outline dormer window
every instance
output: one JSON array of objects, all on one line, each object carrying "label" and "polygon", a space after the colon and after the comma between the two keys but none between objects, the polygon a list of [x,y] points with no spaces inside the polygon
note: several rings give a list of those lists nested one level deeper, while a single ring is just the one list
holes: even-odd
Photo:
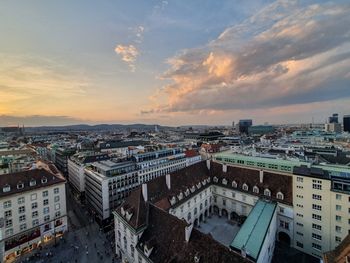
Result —
[{"label": "dormer window", "polygon": [[3,187],[3,192],[9,192],[11,189],[10,184],[9,186],[8,184]]},{"label": "dormer window", "polygon": [[256,186],[253,187],[253,192],[257,194],[259,193],[259,188]]},{"label": "dormer window", "polygon": [[283,193],[279,192],[278,192],[276,196],[277,198],[278,199],[283,200],[284,198],[284,197]]},{"label": "dormer window", "polygon": [[45,184],[43,183],[47,183],[47,178],[46,177],[42,177],[41,182],[41,183]]},{"label": "dormer window", "polygon": [[24,184],[21,182],[20,181],[17,185],[17,189],[23,189],[24,188]]},{"label": "dormer window", "polygon": [[224,185],[227,185],[227,180],[224,178],[222,181],[223,186]]},{"label": "dormer window", "polygon": [[215,176],[213,179],[213,180],[216,184],[218,182],[218,178]]},{"label": "dormer window", "polygon": [[249,188],[247,184],[245,182],[242,187],[242,188],[244,191],[248,191]]},{"label": "dormer window", "polygon": [[269,189],[265,189],[264,191],[264,195],[267,196],[269,196],[270,198],[271,194],[271,191]]},{"label": "dormer window", "polygon": [[35,186],[36,184],[36,180],[35,181],[34,179],[30,180],[30,184],[29,182],[30,186]]},{"label": "dormer window", "polygon": [[235,181],[232,182],[232,187],[237,188],[237,182]]}]

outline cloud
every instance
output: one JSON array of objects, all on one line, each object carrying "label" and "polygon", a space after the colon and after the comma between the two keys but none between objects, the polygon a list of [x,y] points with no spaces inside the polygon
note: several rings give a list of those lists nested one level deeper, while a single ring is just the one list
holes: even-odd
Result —
[{"label": "cloud", "polygon": [[122,60],[128,64],[131,70],[131,71],[135,71],[136,68],[135,63],[137,58],[139,54],[139,52],[137,48],[133,45],[132,44],[128,45],[117,45],[115,49],[115,52],[119,55],[120,55]]},{"label": "cloud", "polygon": [[293,1],[277,1],[240,24],[226,29],[218,38],[204,46],[187,50],[168,60],[170,68],[162,77],[171,83],[158,90],[156,96],[161,103],[151,105],[149,109],[143,109],[143,113],[185,112],[242,110],[253,109],[264,109],[283,106],[334,100],[350,96],[349,88],[350,48],[350,5],[324,4],[305,6],[299,6]]}]

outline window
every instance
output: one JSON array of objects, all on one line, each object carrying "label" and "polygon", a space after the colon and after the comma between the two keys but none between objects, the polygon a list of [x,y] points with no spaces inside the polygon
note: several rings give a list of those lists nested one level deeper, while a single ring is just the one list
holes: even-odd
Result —
[{"label": "window", "polygon": [[243,190],[248,191],[248,185],[244,183],[242,187]]},{"label": "window", "polygon": [[312,238],[318,240],[322,240],[322,236],[318,234],[314,233],[312,233]]},{"label": "window", "polygon": [[316,210],[321,211],[322,209],[321,205],[312,204],[312,209]]},{"label": "window", "polygon": [[31,194],[31,201],[33,201],[37,199],[37,194],[35,193],[33,194]]},{"label": "window", "polygon": [[303,177],[297,177],[297,182],[303,182]]},{"label": "window", "polygon": [[45,207],[43,210],[44,215],[45,214],[49,213],[49,207]]},{"label": "window", "polygon": [[5,227],[7,228],[12,226],[12,219],[7,219],[5,222]]},{"label": "window", "polygon": [[312,243],[312,248],[316,249],[317,250],[321,251],[322,249],[321,245],[314,243]]},{"label": "window", "polygon": [[45,184],[43,183],[47,183],[47,178],[46,177],[42,177],[41,182],[41,183]]},{"label": "window", "polygon": [[312,188],[318,190],[322,190],[322,181],[320,180],[312,180]]},{"label": "window", "polygon": [[303,195],[297,195],[297,198],[303,199]]},{"label": "window", "polygon": [[221,200],[223,201],[223,206],[226,206],[226,200],[225,199]]},{"label": "window", "polygon": [[342,198],[341,194],[336,194],[336,200],[341,200],[341,196]]},{"label": "window", "polygon": [[21,232],[22,231],[26,229],[26,227],[27,229],[26,224],[21,224],[20,227]]},{"label": "window", "polygon": [[43,202],[43,204],[44,206],[49,204],[49,200],[48,199],[44,199]]},{"label": "window", "polygon": [[284,213],[285,209],[282,207],[280,207],[279,210],[280,213]]},{"label": "window", "polygon": [[301,227],[303,227],[303,224],[298,222],[295,224]]},{"label": "window", "polygon": [[46,222],[50,221],[50,216],[48,215],[44,217],[44,221]]},{"label": "window", "polygon": [[336,226],[335,229],[336,232],[340,233],[341,231],[341,227],[340,226]]},{"label": "window", "polygon": [[24,213],[25,211],[25,206],[22,206],[18,208],[18,213]]},{"label": "window", "polygon": [[9,200],[10,201],[5,201],[3,204],[4,209],[12,207],[11,206],[11,201]]},{"label": "window", "polygon": [[23,204],[25,201],[24,197],[20,197],[19,199],[18,197],[18,204]]},{"label": "window", "polygon": [[36,180],[32,179],[30,181],[30,186],[35,186],[36,184]]},{"label": "window", "polygon": [[26,219],[25,215],[22,215],[19,217],[19,221],[22,222],[26,220]]},{"label": "window", "polygon": [[60,199],[60,197],[59,196],[55,196],[54,198],[54,202],[58,202]]},{"label": "window", "polygon": [[297,241],[296,243],[296,247],[297,245],[298,247],[303,248],[303,243]]},{"label": "window", "polygon": [[5,218],[7,218],[12,216],[12,211],[11,210],[7,210],[7,212],[6,210],[4,214]]},{"label": "window", "polygon": [[32,223],[33,227],[39,225],[39,220],[37,219],[33,220]]},{"label": "window", "polygon": [[55,212],[55,217],[60,217],[61,215],[60,211],[56,211],[58,212]]},{"label": "window", "polygon": [[236,196],[234,192],[232,192],[232,198],[235,198]]},{"label": "window", "polygon": [[42,194],[43,197],[47,197],[48,195],[48,191],[43,191]]},{"label": "window", "polygon": [[341,211],[341,205],[336,205],[336,211]]},{"label": "window", "polygon": [[11,228],[9,229],[7,229],[5,233],[6,237],[8,237],[12,235],[13,235],[13,229]]},{"label": "window", "polygon": [[218,202],[217,201],[217,197],[215,195],[214,197],[214,203]]},{"label": "window", "polygon": [[198,214],[197,213],[197,208],[195,208],[194,211],[194,215]]},{"label": "window", "polygon": [[256,186],[253,187],[253,192],[257,194],[259,193],[259,188]]},{"label": "window", "polygon": [[337,236],[336,235],[335,240],[336,242],[340,243],[342,241],[341,237]]},{"label": "window", "polygon": [[37,202],[33,202],[35,203],[32,203],[32,209],[36,209],[38,206]]},{"label": "window", "polygon": [[54,188],[54,194],[58,194],[59,192],[59,188]]},{"label": "window", "polygon": [[322,220],[322,217],[321,216],[316,214],[312,214],[312,218],[320,221]]},{"label": "window", "polygon": [[132,258],[134,258],[134,246],[132,245],[130,245],[131,253]]},{"label": "window", "polygon": [[298,214],[295,214],[299,217],[303,218],[303,214],[296,213]]},{"label": "window", "polygon": [[60,204],[58,203],[59,204],[55,204],[55,209],[56,211],[60,209]]},{"label": "window", "polygon": [[312,195],[312,199],[317,200],[322,200],[322,196],[321,195],[313,194]]},{"label": "window", "polygon": [[191,212],[189,212],[187,218],[189,222],[191,219]]},{"label": "window", "polygon": [[297,207],[302,208],[303,208],[303,205],[299,204],[296,204]]},{"label": "window", "polygon": [[297,235],[302,236],[303,236],[303,233],[299,232],[296,232]]},{"label": "window", "polygon": [[341,222],[341,218],[342,220],[341,216],[337,215],[336,216],[336,220],[337,222]]},{"label": "window", "polygon": [[280,227],[285,229],[289,230],[289,223],[282,220],[280,220]]},{"label": "window", "polygon": [[312,228],[320,231],[322,230],[322,226],[317,224],[314,224],[313,222],[312,227]]},{"label": "window", "polygon": [[32,218],[38,217],[38,211],[33,211],[32,214]]}]

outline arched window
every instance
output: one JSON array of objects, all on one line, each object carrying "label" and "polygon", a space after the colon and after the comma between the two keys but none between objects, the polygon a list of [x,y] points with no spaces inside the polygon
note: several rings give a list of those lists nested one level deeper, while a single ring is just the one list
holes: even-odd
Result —
[{"label": "arched window", "polygon": [[248,186],[245,182],[242,187],[243,190],[248,191]]},{"label": "arched window", "polygon": [[256,186],[253,187],[253,192],[257,194],[259,193],[259,188]]},{"label": "arched window", "polygon": [[134,257],[134,252],[135,250],[133,245],[130,245],[131,255],[133,259]]},{"label": "arched window", "polygon": [[276,196],[277,198],[278,199],[283,200],[284,198],[284,197],[283,193],[279,192],[278,192]]},{"label": "arched window", "polygon": [[206,199],[205,201],[205,207],[209,206],[208,205],[208,201]]},{"label": "arched window", "polygon": [[232,182],[232,187],[237,188],[237,182],[235,181]]},{"label": "arched window", "polygon": [[269,196],[270,198],[271,194],[271,191],[269,189],[265,189],[264,191],[264,195],[267,196]]},{"label": "arched window", "polygon": [[195,208],[194,211],[194,215],[197,215],[197,208]]},{"label": "arched window", "polygon": [[124,249],[127,250],[127,240],[125,236],[124,237],[123,241],[124,239]]},{"label": "arched window", "polygon": [[200,210],[202,210],[203,206],[201,202],[200,206]]},{"label": "arched window", "polygon": [[189,212],[187,218],[188,221],[192,220],[191,219],[191,212]]}]

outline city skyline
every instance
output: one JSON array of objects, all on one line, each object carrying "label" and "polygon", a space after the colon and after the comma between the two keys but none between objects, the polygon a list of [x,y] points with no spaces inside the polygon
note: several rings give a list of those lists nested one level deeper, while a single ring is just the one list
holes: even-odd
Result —
[{"label": "city skyline", "polygon": [[312,122],[323,122],[333,111],[343,115],[349,114],[350,96],[349,88],[350,78],[350,5],[343,1],[252,1],[242,3],[238,6],[230,1],[182,1],[106,2],[97,4],[91,1],[61,1],[57,2],[15,1],[0,3],[0,27],[3,37],[0,45],[0,126],[23,124],[27,126],[114,123],[142,123],[174,126],[194,124],[227,125],[240,119],[249,118],[256,123],[267,122],[277,124]]}]

